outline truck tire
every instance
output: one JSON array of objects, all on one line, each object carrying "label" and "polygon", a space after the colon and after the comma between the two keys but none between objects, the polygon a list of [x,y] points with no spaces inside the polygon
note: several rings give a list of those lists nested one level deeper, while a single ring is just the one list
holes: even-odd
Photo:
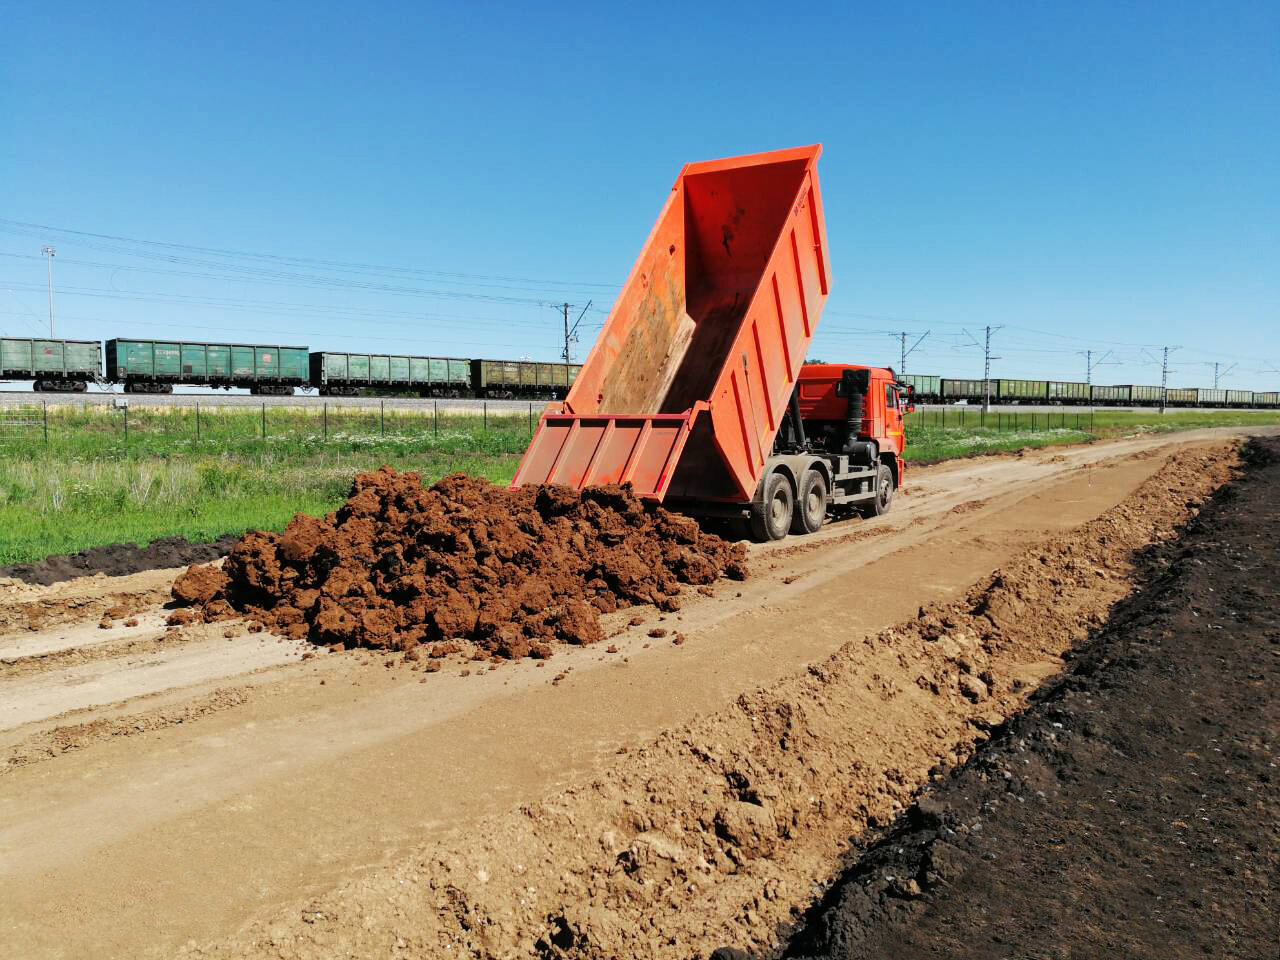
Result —
[{"label": "truck tire", "polygon": [[799,535],[815,533],[820,529],[825,520],[828,504],[828,491],[825,478],[819,470],[808,469],[801,478],[789,532]]},{"label": "truck tire", "polygon": [[896,488],[893,473],[887,465],[881,463],[878,467],[876,481],[876,497],[863,508],[863,515],[867,517],[879,516],[889,512]]},{"label": "truck tire", "polygon": [[783,473],[775,471],[767,475],[763,482],[763,496],[750,504],[749,521],[752,538],[758,542],[776,541],[785,538],[791,525],[794,505],[793,493],[789,480]]}]

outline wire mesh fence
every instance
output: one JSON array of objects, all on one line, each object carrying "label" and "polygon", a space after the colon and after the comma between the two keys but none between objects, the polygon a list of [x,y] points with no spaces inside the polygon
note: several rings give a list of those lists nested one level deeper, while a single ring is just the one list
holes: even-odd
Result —
[{"label": "wire mesh fence", "polygon": [[117,399],[112,401],[59,404],[35,403],[0,411],[0,447],[11,453],[18,447],[82,448],[85,452],[103,449],[158,453],[194,445],[204,448],[287,445],[365,445],[444,442],[463,434],[489,440],[501,446],[532,437],[544,404],[531,403],[519,410],[506,403],[491,410],[487,403],[471,409],[439,403],[418,407],[325,404],[297,407],[268,404],[228,406],[214,404],[164,407],[136,406]]},{"label": "wire mesh fence", "polygon": [[962,429],[981,429],[999,432],[1065,430],[1092,432],[1094,428],[1094,413],[1093,409],[1050,411],[1013,411],[1005,409],[984,411],[980,408],[971,409],[963,406],[940,406],[919,409],[903,418],[909,435],[911,428]]}]

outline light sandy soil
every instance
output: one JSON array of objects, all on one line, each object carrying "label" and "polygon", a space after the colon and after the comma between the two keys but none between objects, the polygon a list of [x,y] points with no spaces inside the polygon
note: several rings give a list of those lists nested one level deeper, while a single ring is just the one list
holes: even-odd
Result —
[{"label": "light sandy soil", "polygon": [[[374,875],[429,842],[589,780],[662,733],[823,661],[847,642],[913,617],[924,603],[953,600],[1021,550],[1094,519],[1130,494],[1168,461],[1217,448],[1238,432],[1224,430],[1149,437],[953,463],[910,471],[907,490],[886,518],[838,524],[813,537],[753,549],[749,582],[719,584],[712,598],[691,594],[680,614],[646,611],[643,625],[626,627],[633,610],[606,620],[619,653],[592,648],[561,651],[544,667],[528,660],[479,674],[461,663],[425,678],[366,653],[300,658],[306,647],[219,624],[164,631],[159,605],[174,571],[75,581],[49,588],[0,587],[0,802],[0,935],[13,957],[167,957],[188,942],[221,938],[354,877]],[[1056,659],[1039,653],[1009,667],[1031,684],[1057,667]],[[98,628],[98,619],[113,605],[140,619],[137,627]],[[658,624],[683,632],[683,646],[645,636]]]}]

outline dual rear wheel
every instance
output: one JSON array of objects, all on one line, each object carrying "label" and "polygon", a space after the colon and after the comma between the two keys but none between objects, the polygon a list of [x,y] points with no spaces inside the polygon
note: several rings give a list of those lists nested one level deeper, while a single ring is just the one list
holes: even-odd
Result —
[{"label": "dual rear wheel", "polygon": [[[826,517],[830,494],[826,478],[819,470],[809,469],[801,477],[798,489],[794,490],[787,476],[778,470],[767,476],[762,497],[750,505],[748,524],[752,538],[759,542],[781,540],[789,533],[800,535],[813,533],[820,529]],[[875,482],[876,497],[860,508],[863,515],[869,517],[882,515],[890,509],[896,486],[892,470],[883,463],[878,466]]]},{"label": "dual rear wheel", "polygon": [[787,476],[777,470],[767,476],[762,497],[750,506],[749,523],[752,538],[760,542],[783,539],[788,533],[803,534],[816,532],[824,522],[828,506],[829,492],[825,478],[820,471],[809,469],[801,478],[798,490],[794,491]]}]

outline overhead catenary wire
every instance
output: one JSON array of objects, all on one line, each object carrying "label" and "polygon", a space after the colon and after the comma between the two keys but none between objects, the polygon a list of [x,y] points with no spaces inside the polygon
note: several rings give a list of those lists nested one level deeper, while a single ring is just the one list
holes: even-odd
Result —
[{"label": "overhead catenary wire", "polygon": [[[177,243],[0,218],[0,232],[15,236],[38,236],[74,247],[102,251],[131,262],[59,256],[59,263],[82,270],[111,270],[113,279],[125,271],[229,283],[260,283],[316,289],[349,291],[352,295],[432,299],[494,304],[517,312],[528,306],[560,307],[568,298],[547,295],[583,289],[618,291],[620,284],[597,280],[562,281],[515,275],[470,273],[261,252],[237,248]],[[543,324],[520,316],[482,317],[431,310],[395,310],[359,304],[306,304],[284,299],[234,298],[59,284],[59,297],[74,296],[285,315],[313,314],[349,318],[404,318],[404,326],[454,319],[494,327],[534,329]],[[1019,323],[1006,323],[1000,346],[1006,355],[1031,361],[1082,352],[1068,344],[1086,344],[1117,347],[1111,362],[1129,364],[1143,361],[1122,355],[1123,350],[1159,347],[1155,344],[1082,337]],[[885,334],[901,338],[908,327],[924,327],[918,318],[829,307],[817,337],[870,345]],[[964,321],[933,318],[928,325],[955,328],[958,332],[937,334],[906,352],[925,358],[937,358],[976,347],[960,340],[967,333]],[[1186,353],[1263,364],[1255,373],[1280,376],[1275,362],[1186,347]],[[16,261],[42,259],[34,254],[0,253]],[[609,312],[589,301],[588,310],[599,317]],[[603,323],[592,321],[580,329],[597,331]],[[849,324],[858,319],[892,327]],[[34,285],[12,283],[19,289],[34,292]],[[1061,347],[1047,345],[1045,339],[1063,343]],[[486,335],[484,345],[498,346]],[[899,349],[899,366],[906,359]],[[161,327],[161,323],[134,321]]]}]

